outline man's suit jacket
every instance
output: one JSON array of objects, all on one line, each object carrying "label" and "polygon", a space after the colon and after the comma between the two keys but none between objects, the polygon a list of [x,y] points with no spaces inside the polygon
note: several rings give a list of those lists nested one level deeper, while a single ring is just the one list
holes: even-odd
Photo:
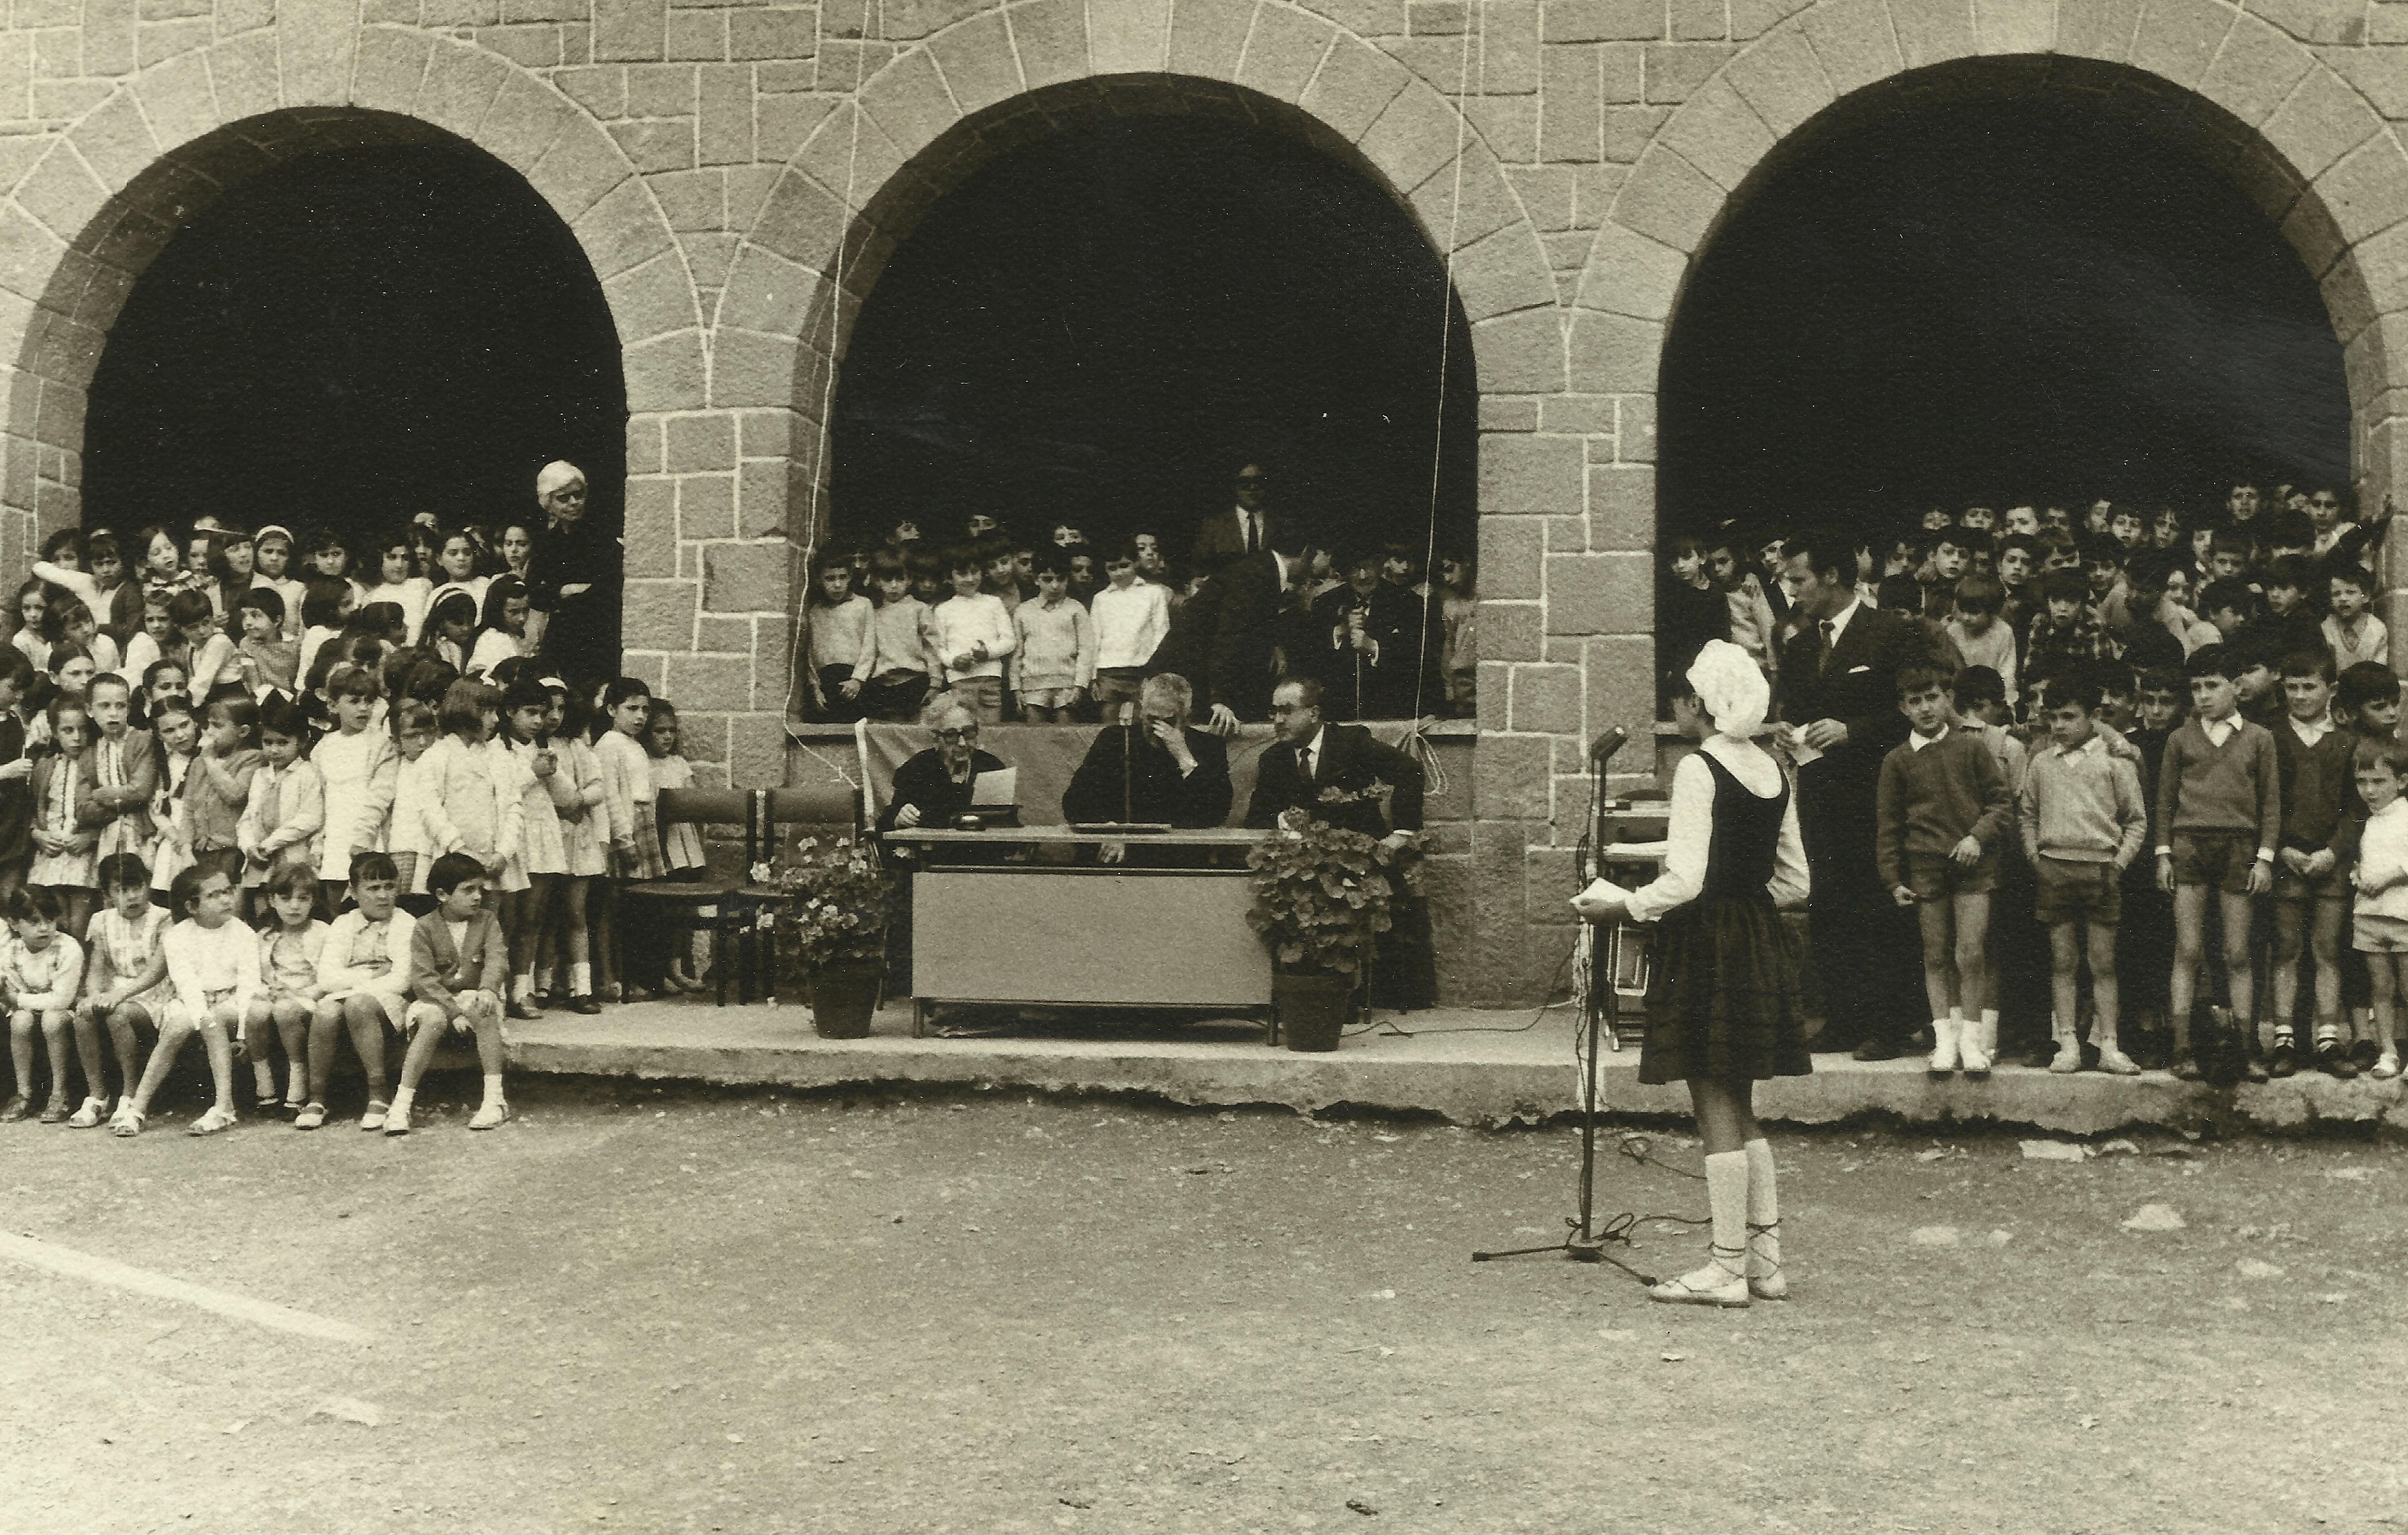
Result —
[{"label": "man's suit jacket", "polygon": [[[1166,822],[1177,827],[1217,827],[1226,820],[1233,797],[1226,745],[1220,738],[1191,728],[1184,732],[1186,745],[1197,763],[1194,772],[1182,776],[1169,752],[1152,742],[1141,721],[1128,729],[1111,724],[1099,730],[1064,793],[1061,803],[1066,822]],[[1134,753],[1126,752],[1134,739]]]},{"label": "man's suit jacket", "polygon": [[1800,628],[1784,650],[1780,676],[1780,719],[1801,727],[1820,719],[1836,718],[1849,729],[1848,743],[1825,756],[1828,773],[1861,777],[1868,791],[1877,782],[1882,759],[1909,734],[1910,726],[1899,708],[1896,681],[1899,667],[1925,657],[1915,627],[1896,612],[1859,604],[1817,675],[1816,657],[1821,639],[1816,624],[1800,618]]},{"label": "man's suit jacket", "polygon": [[[1265,749],[1258,761],[1256,782],[1245,820],[1249,827],[1268,828],[1289,809],[1304,808],[1312,818],[1379,838],[1393,830],[1421,830],[1423,824],[1424,770],[1417,761],[1400,750],[1381,743],[1363,726],[1324,724],[1321,754],[1310,782],[1300,775],[1297,748],[1275,741]],[[1384,817],[1378,799],[1361,799],[1335,805],[1324,803],[1320,796],[1332,788],[1347,795],[1363,795],[1375,782],[1391,787]]]},{"label": "man's suit jacket", "polygon": [[1270,695],[1278,680],[1274,667],[1285,580],[1279,557],[1268,549],[1235,560],[1214,574],[1180,608],[1150,669],[1179,674],[1190,682],[1199,717],[1214,703],[1228,706],[1241,720],[1260,722],[1268,718]]},{"label": "man's suit jacket", "polygon": [[[1199,525],[1191,554],[1191,566],[1208,573],[1248,552],[1243,531],[1240,526],[1237,509],[1232,507],[1212,513]],[[1280,525],[1277,518],[1268,510],[1258,510],[1254,513],[1258,524],[1257,552],[1268,550]]]}]

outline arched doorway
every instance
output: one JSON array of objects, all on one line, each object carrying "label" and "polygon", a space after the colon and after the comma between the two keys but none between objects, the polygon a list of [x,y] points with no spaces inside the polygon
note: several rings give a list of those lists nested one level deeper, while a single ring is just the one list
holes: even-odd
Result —
[{"label": "arched doorway", "polygon": [[1198,116],[1148,116],[1078,126],[991,162],[933,207],[888,263],[869,294],[841,364],[834,408],[831,536],[875,539],[896,508],[911,508],[926,537],[943,542],[971,511],[986,511],[1029,538],[1066,519],[1103,548],[1143,529],[1182,556],[1200,520],[1226,505],[1235,460],[1258,454],[1276,466],[1275,505],[1338,545],[1375,549],[1391,538],[1468,552],[1474,539],[1472,344],[1444,264],[1405,208],[1362,173],[1278,131]]},{"label": "arched doorway", "polygon": [[1927,509],[2113,500],[2202,517],[2220,505],[2234,478],[2346,486],[2351,475],[2350,396],[2342,347],[2316,280],[2288,239],[2232,178],[2172,129],[2192,121],[2122,71],[2123,90],[2002,90],[1979,78],[1926,79],[1920,92],[1876,91],[1834,109],[1786,142],[1731,203],[1690,271],[1665,342],[1661,380],[1660,531],[1698,533],[1731,519],[1755,529],[1820,523],[1873,528]]},{"label": "arched doorway", "polygon": [[455,140],[333,150],[287,161],[240,184],[179,229],[132,288],[93,371],[86,426],[83,520],[118,528],[212,514],[234,525],[329,526],[361,552],[374,535],[423,509],[451,525],[532,515],[535,470],[555,457],[585,466],[595,493],[590,516],[616,531],[624,474],[625,398],[611,313],[575,236],[515,170]]}]

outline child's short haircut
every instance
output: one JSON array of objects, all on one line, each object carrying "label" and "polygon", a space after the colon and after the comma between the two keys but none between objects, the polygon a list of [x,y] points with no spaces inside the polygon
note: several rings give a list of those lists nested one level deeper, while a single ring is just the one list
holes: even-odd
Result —
[{"label": "child's short haircut", "polygon": [[351,627],[362,636],[387,636],[398,631],[407,632],[408,624],[407,617],[400,604],[389,601],[367,603],[354,612]]},{"label": "child's short haircut", "polygon": [[2218,526],[2213,536],[2210,554],[2236,554],[2247,560],[2254,552],[2254,546],[2247,534],[2239,527],[2227,524]]},{"label": "child's short haircut", "polygon": [[452,682],[444,693],[438,718],[441,728],[447,734],[456,734],[471,729],[482,729],[482,711],[497,705],[499,696],[483,683],[465,679]]},{"label": "child's short haircut", "polygon": [[2382,766],[2387,768],[2395,776],[2408,778],[2408,742],[2403,742],[2394,737],[2371,737],[2359,739],[2353,752],[2353,770]]},{"label": "child's short haircut", "polygon": [[966,574],[983,575],[986,560],[979,550],[968,545],[955,545],[948,548],[943,553],[943,567],[948,578]]},{"label": "child's short haircut", "polygon": [[261,735],[275,734],[308,746],[308,724],[299,708],[288,696],[272,694],[265,702],[258,706],[258,727]]},{"label": "child's short haircut", "polygon": [[609,684],[604,694],[603,707],[606,711],[612,711],[631,698],[641,696],[649,701],[652,696],[652,689],[642,680],[623,676]]},{"label": "child's short haircut", "polygon": [[2200,597],[2200,610],[2202,615],[2211,615],[2215,612],[2229,610],[2245,617],[2254,612],[2257,598],[2244,582],[2236,577],[2211,582]]},{"label": "child's short haircut", "polygon": [[150,871],[139,856],[130,853],[118,853],[106,856],[99,861],[96,871],[96,887],[105,893],[123,889],[149,889],[150,881]]},{"label": "child's short haircut", "polygon": [[2401,696],[2401,685],[2400,678],[2382,663],[2369,661],[2355,663],[2341,672],[2336,688],[2335,705],[2343,710],[2357,710],[2369,702],[2394,702]]},{"label": "child's short haircut", "polygon": [[21,694],[30,686],[35,674],[31,660],[12,645],[0,645],[0,683],[13,684]]},{"label": "child's short haircut", "polygon": [[1664,540],[1663,549],[1667,561],[1688,555],[1703,556],[1709,552],[1703,540],[1697,537],[1687,534],[1677,534]]},{"label": "child's short haircut", "polygon": [[2005,703],[2004,680],[1996,669],[1985,666],[1971,666],[1959,670],[1955,677],[1953,691],[1959,709],[1968,710],[1985,705]]},{"label": "child's short haircut", "polygon": [[1944,543],[1964,552],[1970,556],[1995,551],[1995,541],[1989,532],[1953,524],[1931,534],[1931,542],[1934,549]]},{"label": "child's short haircut", "polygon": [[1956,585],[1954,595],[1956,607],[1959,613],[1978,615],[1998,613],[2003,605],[2003,587],[1991,576],[1977,573],[1964,577]]},{"label": "child's short haircut", "polygon": [[514,676],[503,696],[501,707],[505,714],[527,708],[549,710],[551,702],[551,691],[533,672],[532,668],[522,668]]},{"label": "child's short haircut", "polygon": [[214,610],[207,595],[197,591],[185,590],[177,593],[168,600],[167,610],[170,622],[179,632],[196,624],[208,622],[214,617]]},{"label": "child's short haircut", "polygon": [[2327,573],[2328,581],[2342,581],[2357,586],[2362,593],[2371,595],[2376,590],[2372,573],[2353,558],[2329,561]]},{"label": "child's short haircut", "polygon": [[2150,592],[2162,594],[2178,564],[2177,559],[2171,552],[2143,548],[2133,552],[2126,564],[2128,590],[2133,593]]},{"label": "child's short haircut", "polygon": [[2285,679],[2298,677],[2320,677],[2329,684],[2338,681],[2336,659],[2329,649],[2319,647],[2313,650],[2302,648],[2289,652],[2282,657],[2278,674]]},{"label": "child's short haircut", "polygon": [[902,554],[893,548],[881,546],[871,551],[868,563],[868,573],[872,582],[909,578],[909,564]]},{"label": "child's short haircut", "polygon": [[2094,665],[2102,699],[2118,696],[2130,698],[2138,696],[2134,675],[2131,669],[2119,662],[2100,662]]},{"label": "child's short haircut", "polygon": [[2061,568],[2042,573],[2038,583],[2043,600],[2053,602],[2060,601],[2080,603],[2087,599],[2088,588],[2082,572]]},{"label": "child's short haircut", "polygon": [[2239,647],[2216,642],[2202,646],[2186,659],[2184,667],[2186,678],[2193,680],[2211,676],[2231,681],[2247,667],[2239,653]]},{"label": "child's short haircut", "polygon": [[488,870],[472,856],[462,852],[450,852],[434,860],[427,876],[428,892],[438,897],[451,893],[466,880],[484,877]]},{"label": "child's short haircut", "polygon": [[114,672],[106,672],[95,675],[89,687],[87,696],[104,686],[109,686],[126,693],[130,699],[132,687],[121,674]]},{"label": "child's short haircut", "polygon": [[82,719],[89,724],[90,717],[88,706],[84,700],[70,695],[62,694],[51,698],[45,711],[53,732],[57,731],[63,720],[71,715]]},{"label": "child's short haircut", "polygon": [[2297,555],[2284,555],[2272,561],[2264,577],[2263,584],[2266,588],[2287,587],[2303,594],[2310,590],[2313,580],[2312,568],[2308,560]]},{"label": "child's short haircut", "polygon": [[423,700],[412,697],[404,697],[392,711],[395,737],[416,730],[435,731],[437,724],[436,712]]},{"label": "child's short haircut", "polygon": [[114,534],[104,529],[93,532],[88,538],[85,548],[85,560],[87,567],[109,560],[122,560],[122,551]]},{"label": "child's short haircut", "polygon": [[1899,667],[1895,680],[1900,700],[1935,686],[1946,693],[1953,687],[1954,674],[1941,667],[1927,661],[1911,661]]},{"label": "child's short haircut", "polygon": [[2032,535],[2012,532],[1999,541],[1998,549],[2000,554],[2012,550],[2020,550],[2029,557],[2036,567],[2043,557],[2041,540]]},{"label": "child's short haircut", "polygon": [[381,696],[382,690],[377,675],[366,667],[356,665],[347,665],[337,669],[327,678],[326,689],[329,698],[355,697],[373,700]]},{"label": "child's short haircut", "polygon": [[308,530],[304,538],[307,552],[313,555],[334,550],[347,550],[348,546],[335,528],[327,524],[321,524]]},{"label": "child's short haircut", "polygon": [[356,888],[370,882],[397,882],[399,877],[397,864],[388,853],[372,851],[356,855],[351,860],[350,872],[351,885]]},{"label": "child's short haircut", "polygon": [[2070,705],[2077,705],[2086,715],[2097,714],[2104,701],[2104,676],[2101,668],[2090,666],[2073,666],[2065,668],[2051,679],[2047,691],[2047,707],[2051,710]]},{"label": "child's short haircut", "polygon": [[2314,524],[2305,512],[2286,509],[2269,518],[2266,538],[2269,548],[2312,548],[2315,538]]},{"label": "child's short haircut", "polygon": [[81,529],[70,526],[57,529],[44,538],[40,548],[40,558],[47,562],[54,562],[62,550],[72,552],[80,564],[90,552]]},{"label": "child's short haircut", "polygon": [[248,610],[262,612],[273,624],[281,625],[285,616],[285,603],[280,594],[269,587],[253,587],[243,593],[236,605],[237,611]]},{"label": "child's short haircut", "polygon": [[321,628],[337,628],[342,621],[339,608],[350,590],[348,582],[337,578],[315,575],[306,581],[302,604],[302,615],[305,626]]},{"label": "child's short haircut", "polygon": [[265,883],[265,895],[270,897],[288,896],[302,896],[315,898],[319,893],[319,881],[316,870],[305,860],[295,859],[280,862],[271,871]]},{"label": "child's short haircut", "polygon": [[1050,543],[1034,552],[1032,575],[1039,577],[1054,576],[1067,581],[1070,572],[1068,552]]},{"label": "child's short haircut", "polygon": [[2186,680],[2179,668],[2169,666],[2158,666],[2145,668],[2138,678],[2139,691],[2144,693],[2155,691],[2171,693],[2180,697],[2186,690]]},{"label": "child's short haircut", "polygon": [[56,925],[63,917],[65,905],[53,888],[41,886],[22,886],[10,897],[6,912],[7,920],[12,924],[47,918]]},{"label": "child's short haircut", "polygon": [[232,879],[222,867],[215,864],[197,864],[186,868],[176,875],[170,887],[170,911],[177,920],[189,919],[203,882],[213,877]]}]

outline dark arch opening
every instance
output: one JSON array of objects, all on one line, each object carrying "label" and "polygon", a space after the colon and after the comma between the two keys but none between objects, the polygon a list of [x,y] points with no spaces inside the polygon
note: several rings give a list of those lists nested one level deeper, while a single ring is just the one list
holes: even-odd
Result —
[{"label": "dark arch opening", "polygon": [[2315,280],[2273,224],[2229,177],[2157,130],[2168,104],[2151,96],[2142,109],[2097,92],[1953,100],[1928,91],[1818,125],[1730,216],[1693,273],[1667,342],[1662,371],[1661,484],[1664,532],[1700,531],[1728,518],[1762,526],[1820,521],[1871,529],[1925,508],[2110,499],[2203,515],[2219,507],[2232,476],[2347,486],[2351,413],[2341,350]]},{"label": "dark arch opening", "polygon": [[831,536],[875,543],[891,519],[908,513],[941,544],[976,510],[1001,518],[1015,534],[1043,538],[1055,517],[1072,518],[1098,547],[1147,528],[1182,554],[1201,518],[1229,504],[1229,470],[1240,456],[1266,455],[1280,477],[1274,507],[1342,546],[1428,538],[1469,553],[1474,542],[1477,395],[1469,333],[1440,259],[1408,211],[1363,173],[1280,132],[1217,118],[1150,116],[1081,124],[990,161],[936,203],[894,255],[867,299],[840,366],[832,427]]},{"label": "dark arch opening", "polygon": [[452,524],[532,516],[534,474],[549,459],[567,457],[587,470],[593,497],[588,515],[616,534],[622,518],[626,408],[618,341],[607,301],[574,235],[517,172],[468,146],[410,144],[313,153],[274,167],[237,186],[175,234],[132,290],[95,367],[86,424],[84,522],[123,530],[149,521],[188,522],[206,512],[245,528],[283,522],[300,535],[322,522],[356,539],[425,509]]}]

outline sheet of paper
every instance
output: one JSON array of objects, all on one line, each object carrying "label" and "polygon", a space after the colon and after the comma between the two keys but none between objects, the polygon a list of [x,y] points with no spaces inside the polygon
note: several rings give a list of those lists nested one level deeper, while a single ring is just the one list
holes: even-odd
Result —
[{"label": "sheet of paper", "polygon": [[997,770],[979,773],[974,780],[971,798],[972,808],[996,808],[1014,807],[1017,803],[1017,768],[1007,767]]},{"label": "sheet of paper", "polygon": [[1627,903],[1634,892],[1607,879],[1598,877],[1584,890],[1583,897],[1591,900]]}]

